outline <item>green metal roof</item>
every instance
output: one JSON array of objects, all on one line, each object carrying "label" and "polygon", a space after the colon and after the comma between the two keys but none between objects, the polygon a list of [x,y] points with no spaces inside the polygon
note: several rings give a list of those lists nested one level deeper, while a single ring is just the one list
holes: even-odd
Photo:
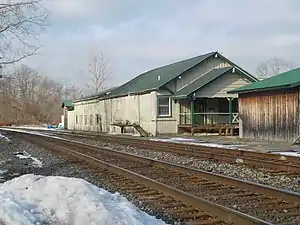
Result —
[{"label": "green metal roof", "polygon": [[255,82],[233,90],[227,93],[234,93],[251,92],[256,91],[271,90],[285,88],[290,88],[298,86],[300,86],[300,68],[296,68],[296,69],[291,70],[277,75],[260,81]]},{"label": "green metal roof", "polygon": [[232,70],[233,67],[226,67],[224,68],[214,69],[200,77],[196,80],[191,83],[185,87],[176,92],[172,97],[175,99],[185,98],[190,95],[194,92],[201,88],[222,75],[227,72],[231,70]]},{"label": "green metal roof", "polygon": [[73,103],[72,100],[63,100],[62,105],[62,109],[63,107],[72,108],[73,107]]},{"label": "green metal roof", "polygon": [[95,99],[100,98],[111,93],[114,89],[118,88],[118,86],[114,87],[107,88],[97,93],[90,95],[84,96],[80,98],[74,100],[73,103],[79,102],[82,101],[86,101]]},{"label": "green metal roof", "polygon": [[179,76],[186,71],[192,68],[206,59],[212,56],[218,52],[211,52],[206,54],[195,57],[168,65],[151,70],[140,75],[112,91],[109,97],[113,97],[118,96],[125,94],[132,93],[139,93],[139,92],[155,90],[164,85],[175,78]]}]

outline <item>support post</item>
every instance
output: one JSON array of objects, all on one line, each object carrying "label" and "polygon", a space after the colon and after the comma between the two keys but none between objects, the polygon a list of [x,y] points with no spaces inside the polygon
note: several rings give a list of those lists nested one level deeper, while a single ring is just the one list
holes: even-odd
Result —
[{"label": "support post", "polygon": [[229,102],[229,123],[231,126],[233,118],[233,114],[232,103],[233,99],[234,98],[230,97],[228,98],[227,98]]},{"label": "support post", "polygon": [[191,110],[191,125],[193,126],[195,121],[194,112],[194,101],[192,98],[191,103],[191,107],[190,105],[191,109],[190,112]]},{"label": "support post", "polygon": [[190,107],[191,119],[191,130],[192,136],[194,133],[194,124],[195,120],[194,115],[194,99],[192,98]]}]

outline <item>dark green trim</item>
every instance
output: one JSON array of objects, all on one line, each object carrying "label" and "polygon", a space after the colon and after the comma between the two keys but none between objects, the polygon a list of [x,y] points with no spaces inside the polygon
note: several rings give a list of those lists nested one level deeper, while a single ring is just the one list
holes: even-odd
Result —
[{"label": "dark green trim", "polygon": [[194,115],[195,108],[194,110],[195,105],[194,102],[195,104],[194,99],[191,100],[191,106],[190,104],[191,110],[190,108],[191,113],[190,111],[191,115],[191,125],[193,126],[195,122],[195,113]]},{"label": "dark green trim", "polygon": [[229,93],[244,93],[258,91],[264,91],[282,89],[286,89],[295,87],[300,86],[300,68],[296,68],[279,74],[259,81],[244,86],[233,90],[228,92]]},{"label": "dark green trim", "polygon": [[[267,88],[261,88],[253,89],[245,90],[247,89],[240,91],[238,90],[234,91],[236,90],[229,91],[226,93],[231,94],[240,94],[252,92],[257,92],[270,91],[283,89],[287,89],[292,88],[297,86],[289,85],[282,85],[280,86],[273,87]],[[300,87],[300,84],[299,85]]]},{"label": "dark green trim", "polygon": [[233,116],[233,108],[232,110],[233,103],[232,105],[233,101],[233,98],[229,97],[228,99],[229,103],[229,121],[228,121],[230,125],[232,124]]}]

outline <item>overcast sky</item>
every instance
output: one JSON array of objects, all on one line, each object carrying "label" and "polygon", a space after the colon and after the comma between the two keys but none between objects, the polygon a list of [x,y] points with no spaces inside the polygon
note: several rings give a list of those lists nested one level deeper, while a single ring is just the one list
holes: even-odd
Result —
[{"label": "overcast sky", "polygon": [[57,78],[63,78],[71,83],[82,83],[88,56],[93,52],[102,51],[109,62],[113,78],[109,83],[120,84],[134,77],[140,73],[161,65],[216,50],[250,72],[255,73],[257,65],[271,57],[276,56],[300,65],[300,0],[174,0],[50,0],[47,6],[50,12],[50,20],[51,26],[41,38],[43,46],[39,56],[26,59],[27,63],[48,75]]}]

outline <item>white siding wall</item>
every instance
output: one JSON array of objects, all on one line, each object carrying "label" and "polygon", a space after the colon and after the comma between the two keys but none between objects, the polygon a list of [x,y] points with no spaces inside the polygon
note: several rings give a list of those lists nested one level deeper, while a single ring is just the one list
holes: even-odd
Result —
[{"label": "white siding wall", "polygon": [[67,122],[68,120],[68,129],[70,130],[74,130],[75,128],[75,124],[74,109],[73,111],[69,111],[67,112],[68,118]]},{"label": "white siding wall", "polygon": [[250,81],[244,78],[240,75],[237,73],[235,73],[230,72],[223,75],[204,87],[200,89],[200,90],[196,92],[196,97],[221,98],[219,97],[237,97],[237,95],[235,94],[230,94],[232,95],[226,94],[228,93],[226,92],[245,85],[250,83]]},{"label": "white siding wall", "polygon": [[154,122],[156,111],[156,107],[152,107],[156,105],[156,92],[151,92],[151,93],[140,95],[135,95],[116,98],[105,100],[100,101],[101,106],[100,109],[103,120],[103,124],[106,132],[113,132],[120,133],[120,127],[110,125],[113,123],[129,121],[130,123],[134,123],[139,124],[146,131],[150,133],[155,134],[156,129],[155,126],[155,120]]},{"label": "white siding wall", "polygon": [[187,73],[182,76],[181,79],[177,79],[176,90],[178,90],[186,86],[192,82],[200,77],[213,69],[218,68],[228,67],[231,66],[231,65],[227,63],[227,62],[220,58],[219,57],[217,58],[212,57],[204,61],[196,67]]},{"label": "white siding wall", "polygon": [[[157,117],[155,118],[157,126],[157,134],[168,134],[177,133],[177,126],[178,122],[177,122],[179,115],[179,104],[175,103],[175,102],[172,98],[171,103],[171,116],[169,117]],[[170,92],[166,90],[162,89],[157,93],[157,95],[158,97],[164,95],[170,95]],[[157,115],[157,112],[154,114]],[[156,102],[156,106],[157,108],[157,104]]]},{"label": "white siding wall", "polygon": [[[100,113],[99,112],[99,107],[100,105],[98,100],[90,100],[92,101],[88,101],[78,102],[74,103],[74,109],[73,113],[74,123],[74,129],[77,130],[96,131],[101,131],[101,126],[96,124],[96,114]],[[92,126],[90,123],[90,116],[92,116],[93,121],[92,122]],[[76,115],[78,118],[78,122],[76,125],[75,121]],[[87,116],[87,124],[83,123],[85,122],[85,116]],[[82,116],[82,121],[80,121],[80,116]]]},{"label": "white siding wall", "polygon": [[[156,120],[155,122],[156,114],[156,105],[156,92],[152,92],[147,94],[141,95],[135,95],[116,98],[104,100],[99,101],[99,100],[80,102],[74,104],[75,109],[74,112],[74,122],[77,114],[79,123],[74,125],[76,130],[87,130],[94,131],[111,132],[120,133],[121,131],[118,126],[112,126],[113,123],[129,121],[129,122],[134,123],[140,124],[143,129],[148,132],[154,135],[156,134]],[[89,115],[95,115],[100,114],[100,124],[96,126],[96,121],[94,121],[93,125],[90,125],[89,119]],[[84,115],[88,115],[88,124],[84,125]],[[81,124],[80,122],[80,115],[83,115]]]}]

